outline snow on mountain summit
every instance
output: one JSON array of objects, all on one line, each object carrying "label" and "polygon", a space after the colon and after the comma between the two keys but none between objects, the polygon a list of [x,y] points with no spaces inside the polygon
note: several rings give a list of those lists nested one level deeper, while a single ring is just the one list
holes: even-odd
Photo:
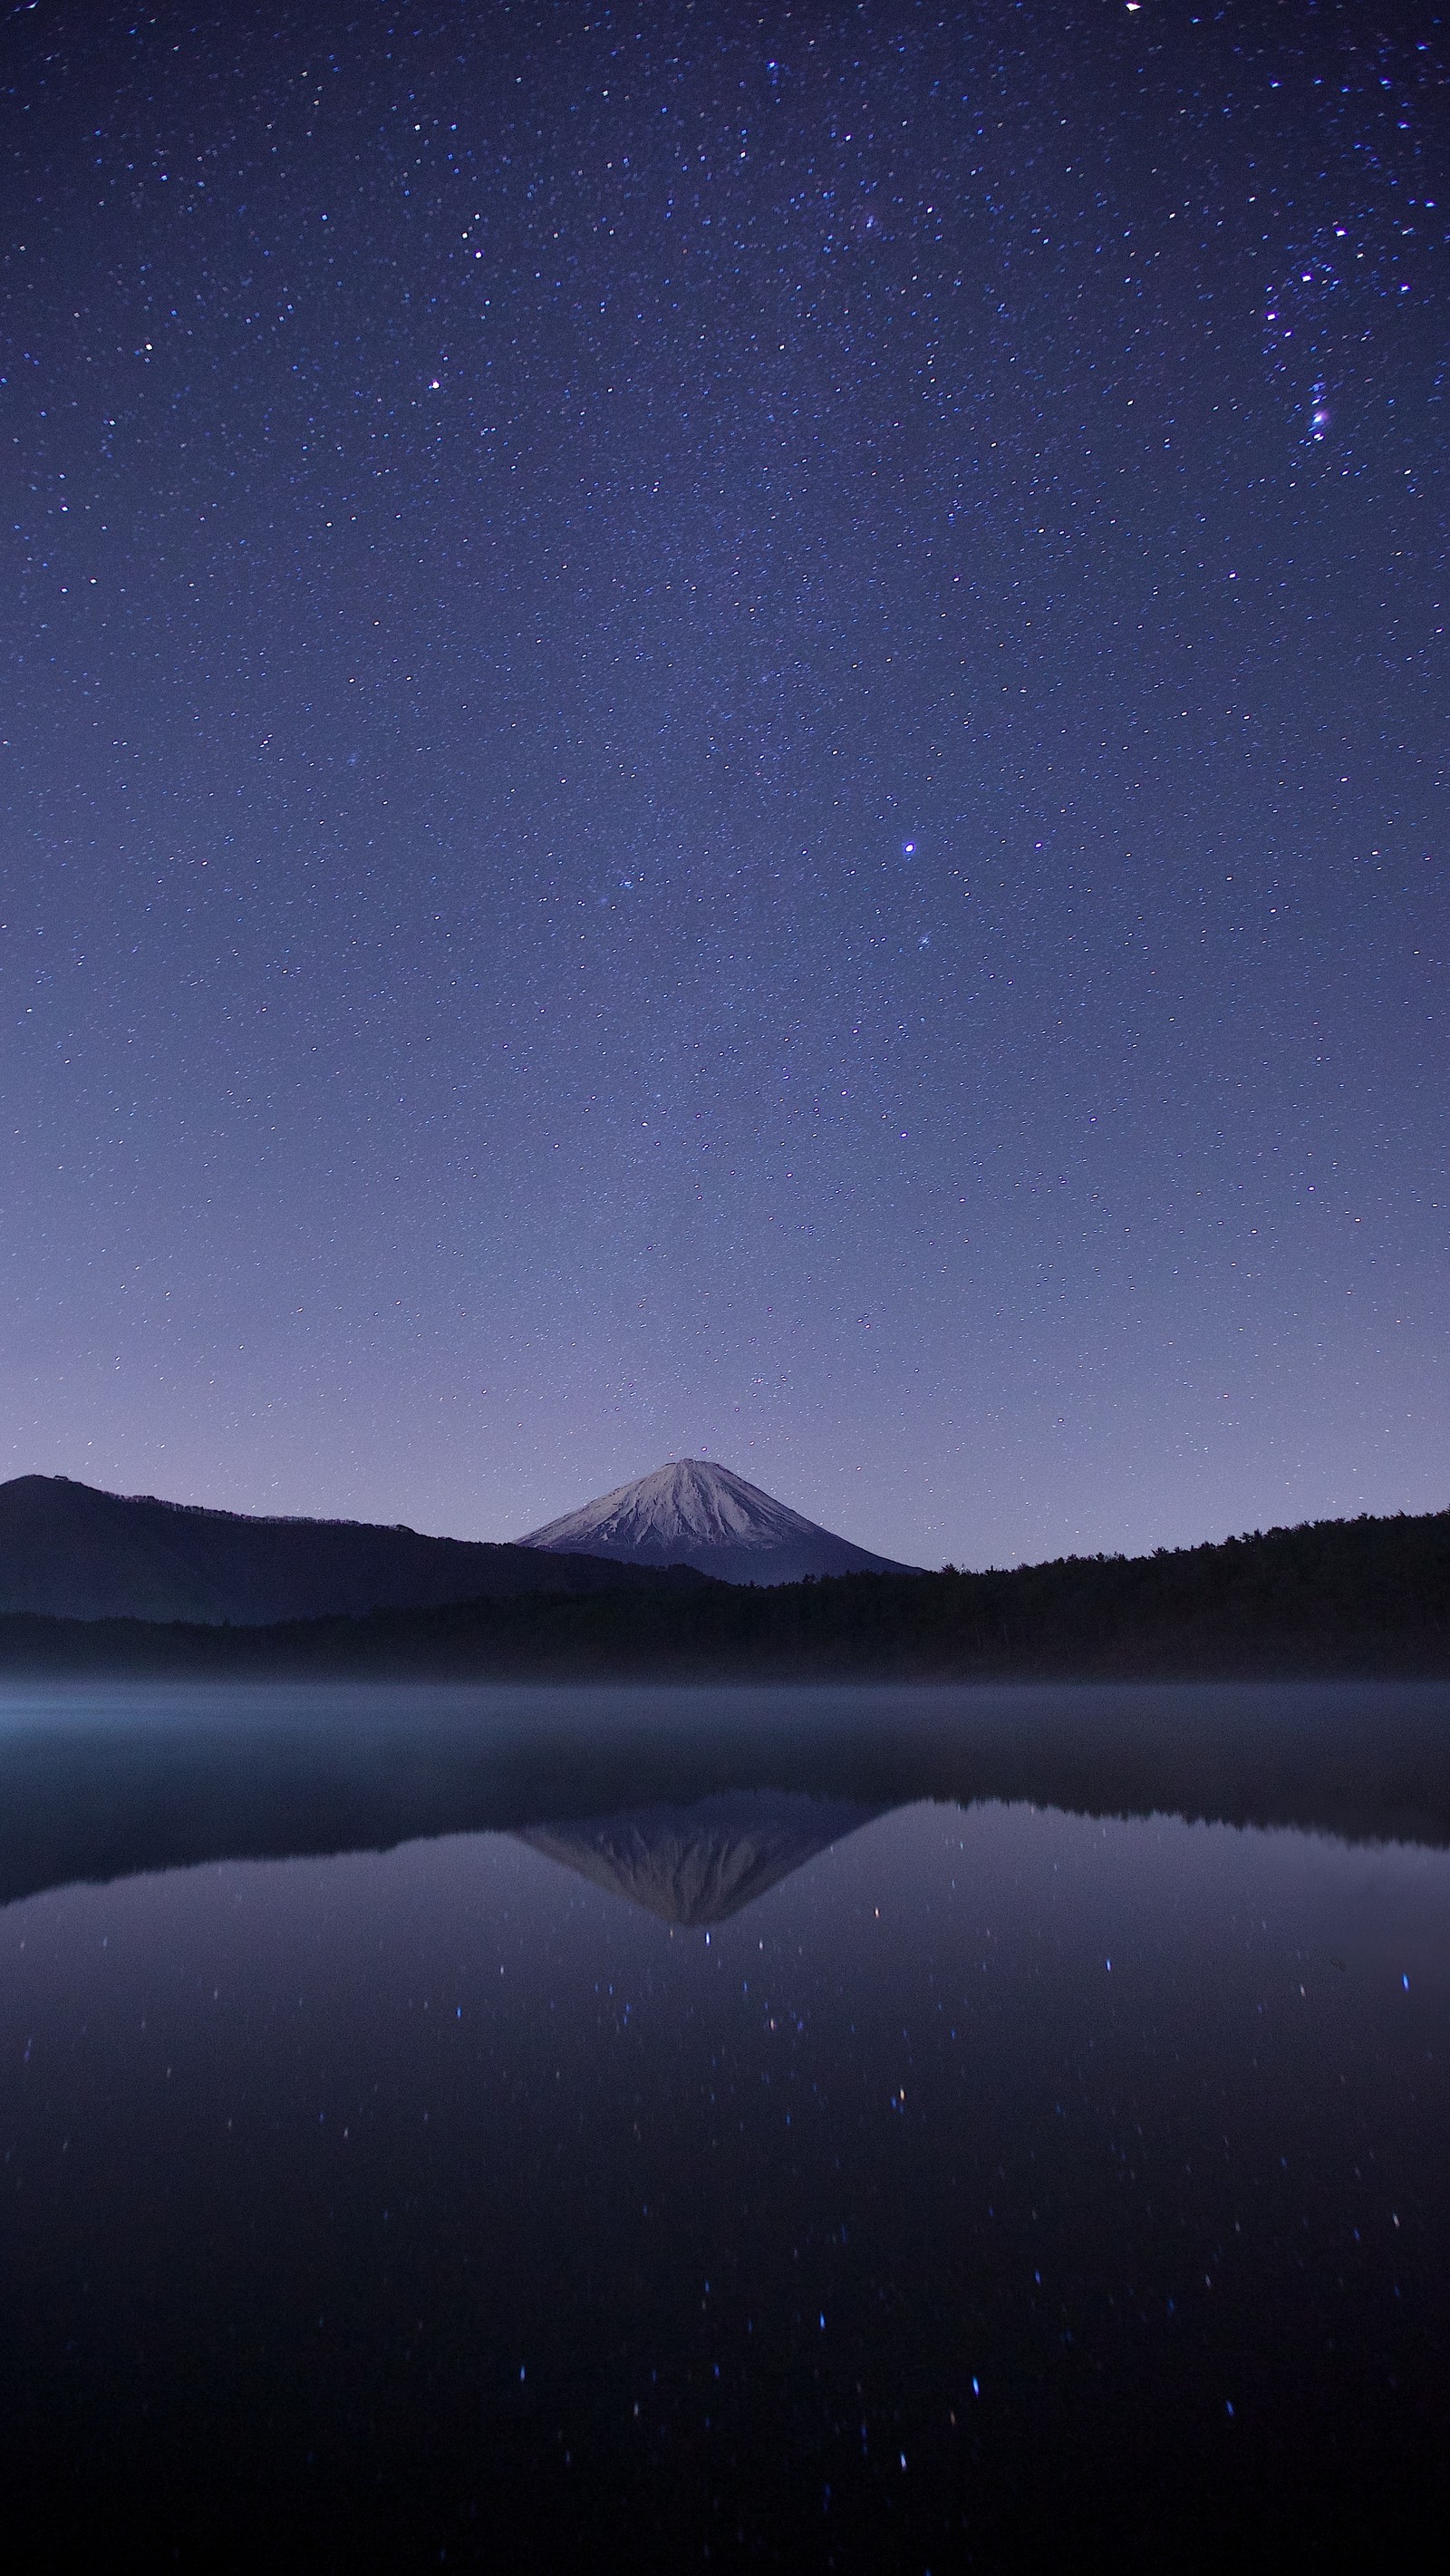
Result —
[{"label": "snow on mountain summit", "polygon": [[815,1525],[732,1472],[706,1461],[687,1459],[668,1464],[585,1505],[533,1534],[524,1544],[559,1546],[567,1536],[571,1544],[584,1538],[623,1540],[633,1549],[684,1540],[687,1544],[768,1547],[813,1531]]},{"label": "snow on mountain summit", "polygon": [[638,1480],[615,1489],[529,1534],[521,1544],[557,1552],[619,1558],[646,1564],[686,1563],[729,1582],[771,1584],[848,1571],[907,1571],[827,1531],[724,1466],[697,1458],[670,1462]]}]

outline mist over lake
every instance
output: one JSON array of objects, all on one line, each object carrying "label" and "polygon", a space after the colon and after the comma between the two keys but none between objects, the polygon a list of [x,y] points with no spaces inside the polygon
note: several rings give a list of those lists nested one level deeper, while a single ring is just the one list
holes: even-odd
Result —
[{"label": "mist over lake", "polygon": [[[1450,1994],[1450,1693],[1433,1685],[1283,1689],[780,1692],[28,1692],[0,1705],[0,2191],[10,2303],[2,2373],[12,2511],[44,2556],[83,2546],[90,2564],[541,2567],[551,2564],[929,2569],[1032,2564],[1222,2565],[1343,2550],[1407,2563],[1446,2502],[1441,2410],[1450,2352],[1444,2029]],[[1357,1815],[1337,1774],[1358,1743]]]}]

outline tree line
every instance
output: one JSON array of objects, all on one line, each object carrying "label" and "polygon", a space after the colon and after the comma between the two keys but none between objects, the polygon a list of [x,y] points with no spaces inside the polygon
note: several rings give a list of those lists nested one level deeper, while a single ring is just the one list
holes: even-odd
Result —
[{"label": "tree line", "polygon": [[629,1593],[523,1594],[426,1608],[298,1620],[262,1627],[48,1619],[16,1613],[0,1619],[0,1669],[14,1672],[490,1678],[864,1679],[1191,1678],[1348,1674],[1450,1675],[1450,1512],[1309,1523],[1141,1557],[1072,1557],[1009,1570],[847,1575],[773,1587],[648,1583]]}]

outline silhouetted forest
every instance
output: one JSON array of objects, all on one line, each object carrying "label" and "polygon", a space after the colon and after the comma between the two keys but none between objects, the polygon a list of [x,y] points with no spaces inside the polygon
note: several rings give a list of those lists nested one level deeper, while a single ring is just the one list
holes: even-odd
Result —
[{"label": "silhouetted forest", "polygon": [[1314,1523],[1141,1558],[1070,1558],[1014,1570],[903,1575],[856,1574],[763,1589],[646,1579],[628,1593],[531,1594],[247,1628],[11,1615],[0,1619],[0,1670],[16,1673],[164,1674],[576,1679],[869,1679],[1184,1678],[1450,1674],[1450,1513]]}]

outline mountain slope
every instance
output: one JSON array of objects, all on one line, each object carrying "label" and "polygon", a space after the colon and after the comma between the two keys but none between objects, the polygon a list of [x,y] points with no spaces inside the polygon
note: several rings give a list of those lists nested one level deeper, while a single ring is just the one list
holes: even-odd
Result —
[{"label": "mountain slope", "polygon": [[0,1484],[0,1612],[31,1612],[66,1618],[114,1618],[254,1625],[333,1614],[361,1615],[382,1608],[413,1609],[532,1592],[615,1590],[643,1578],[623,1565],[552,1561],[527,1548],[427,1536],[402,1527],[291,1518],[264,1518],[107,1493],[61,1477],[32,1475]]},{"label": "mountain slope", "polygon": [[696,1927],[721,1923],[882,1811],[870,1805],[798,1793],[734,1791],[707,1797],[688,1806],[658,1805],[604,1817],[515,1828],[515,1838],[552,1860],[676,1925]]},{"label": "mountain slope", "polygon": [[659,1566],[686,1564],[732,1584],[777,1584],[851,1572],[915,1571],[874,1554],[820,1527],[721,1465],[690,1458],[672,1462],[549,1523],[523,1538],[524,1547]]}]

